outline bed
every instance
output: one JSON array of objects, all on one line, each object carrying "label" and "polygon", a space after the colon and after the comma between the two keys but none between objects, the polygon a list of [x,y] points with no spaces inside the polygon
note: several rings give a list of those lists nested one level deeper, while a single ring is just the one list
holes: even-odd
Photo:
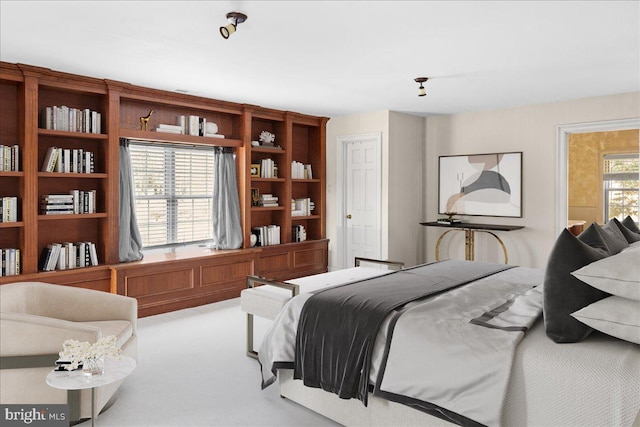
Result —
[{"label": "bed", "polygon": [[[543,306],[553,306],[546,300],[554,295],[555,280],[564,283],[578,279],[571,274],[581,267],[605,261],[619,266],[612,268],[632,282],[638,265],[629,261],[640,257],[640,243],[630,242],[615,255],[611,254],[594,259],[576,261],[567,251],[578,252],[594,242],[592,229],[582,240],[568,232],[559,237],[551,255],[562,259],[561,267],[550,265],[545,271],[517,266],[500,266],[470,261],[448,260],[419,266],[294,297],[284,307],[265,336],[259,350],[263,387],[269,386],[278,377],[282,395],[344,425],[536,425],[543,426],[632,425],[640,410],[640,346],[634,340],[640,326],[631,326],[631,338],[598,326],[583,338],[573,341],[568,336],[549,338],[555,316],[542,316]],[[349,321],[322,305],[315,313],[310,307],[325,293],[330,305],[337,292],[339,305],[354,298],[349,289],[377,290],[379,286],[395,286],[432,276],[438,277],[427,288],[438,288],[433,294],[421,295],[392,309],[384,317],[369,348],[352,339],[358,353],[370,355],[354,374],[340,367],[341,360],[331,358],[343,345],[329,346],[335,335],[342,335]],[[345,383],[336,373],[351,375],[365,377],[366,396],[359,395],[361,388],[341,396]],[[618,297],[608,290],[597,298],[605,302]],[[338,368],[305,364],[305,358],[318,361]],[[331,316],[341,319],[338,327],[325,323]],[[478,273],[461,274],[472,268],[481,269]],[[564,301],[585,301],[574,295]],[[323,281],[322,274],[307,279]],[[443,284],[456,277],[451,286]],[[634,299],[631,307],[640,308]],[[320,346],[313,336],[321,337]],[[572,313],[583,310],[570,307]]]}]

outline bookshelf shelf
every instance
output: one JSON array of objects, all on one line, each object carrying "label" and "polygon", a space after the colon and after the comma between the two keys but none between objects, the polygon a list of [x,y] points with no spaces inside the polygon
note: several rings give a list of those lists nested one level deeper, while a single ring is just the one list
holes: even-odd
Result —
[{"label": "bookshelf shelf", "polygon": [[311,215],[307,216],[292,216],[291,219],[293,221],[312,220],[318,220],[322,218],[320,215]]},{"label": "bookshelf shelf", "polygon": [[72,179],[105,179],[109,178],[109,175],[105,173],[83,173],[61,172],[38,172],[38,178]]},{"label": "bookshelf shelf", "polygon": [[106,218],[108,214],[104,213],[94,213],[92,214],[69,214],[47,215],[38,215],[38,220],[47,221],[52,221],[85,219]]},{"label": "bookshelf shelf", "polygon": [[187,135],[167,133],[165,132],[147,131],[132,129],[120,129],[120,136],[122,137],[139,140],[177,143],[218,146],[231,147],[241,147],[243,144],[242,140],[230,138],[218,138]]},{"label": "bookshelf shelf", "polygon": [[253,182],[277,182],[281,183],[286,182],[286,179],[284,178],[266,178],[252,177],[251,180]]},{"label": "bookshelf shelf", "polygon": [[292,183],[321,183],[322,181],[323,180],[317,179],[292,179]]},{"label": "bookshelf shelf", "polygon": [[0,171],[0,177],[24,177],[24,172],[20,171]]},{"label": "bookshelf shelf", "polygon": [[16,222],[0,222],[0,229],[3,228],[7,229],[12,228],[21,228],[25,226],[24,222],[23,221],[20,221]]},{"label": "bookshelf shelf", "polygon": [[282,155],[286,154],[286,150],[282,149],[266,147],[259,146],[255,147],[252,146],[252,152],[258,153],[262,153],[273,154]]},{"label": "bookshelf shelf", "polygon": [[60,138],[86,139],[89,140],[101,140],[107,142],[108,140],[108,134],[100,134],[81,132],[73,132],[38,128],[38,135],[41,136]]},{"label": "bookshelf shelf", "polygon": [[255,206],[250,209],[254,212],[273,211],[284,211],[286,207],[282,206],[264,207],[260,206]]}]

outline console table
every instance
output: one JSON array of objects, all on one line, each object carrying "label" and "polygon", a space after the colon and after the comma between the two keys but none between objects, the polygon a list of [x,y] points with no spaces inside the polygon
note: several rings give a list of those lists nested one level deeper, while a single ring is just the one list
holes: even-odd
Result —
[{"label": "console table", "polygon": [[420,224],[424,226],[441,227],[448,229],[439,238],[436,244],[435,252],[436,260],[439,261],[439,247],[444,236],[452,231],[465,231],[465,259],[473,261],[475,250],[475,232],[481,232],[492,235],[498,242],[501,246],[504,254],[504,263],[508,264],[508,256],[506,247],[502,241],[493,231],[511,231],[524,228],[524,226],[496,225],[497,224],[478,224],[466,223],[444,224],[435,221],[431,222],[421,222]]}]

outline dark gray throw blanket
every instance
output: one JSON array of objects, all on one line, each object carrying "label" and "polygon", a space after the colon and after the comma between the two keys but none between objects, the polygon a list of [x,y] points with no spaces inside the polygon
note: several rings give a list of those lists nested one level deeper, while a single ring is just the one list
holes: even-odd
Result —
[{"label": "dark gray throw blanket", "polygon": [[377,333],[385,317],[393,310],[410,302],[463,285],[513,267],[509,266],[458,260],[446,260],[402,270],[382,276],[319,291],[307,300],[301,312],[297,333],[294,366],[294,378],[303,380],[304,385],[321,389],[337,394],[340,398],[349,399],[355,397],[367,405],[368,381],[373,347]]}]

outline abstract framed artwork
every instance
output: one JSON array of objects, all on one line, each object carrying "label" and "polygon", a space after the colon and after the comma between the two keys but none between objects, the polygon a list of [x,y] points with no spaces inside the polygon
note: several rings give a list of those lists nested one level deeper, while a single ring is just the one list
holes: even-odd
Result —
[{"label": "abstract framed artwork", "polygon": [[484,154],[439,156],[439,171],[438,214],[507,217],[522,217],[522,152],[509,152]]}]

